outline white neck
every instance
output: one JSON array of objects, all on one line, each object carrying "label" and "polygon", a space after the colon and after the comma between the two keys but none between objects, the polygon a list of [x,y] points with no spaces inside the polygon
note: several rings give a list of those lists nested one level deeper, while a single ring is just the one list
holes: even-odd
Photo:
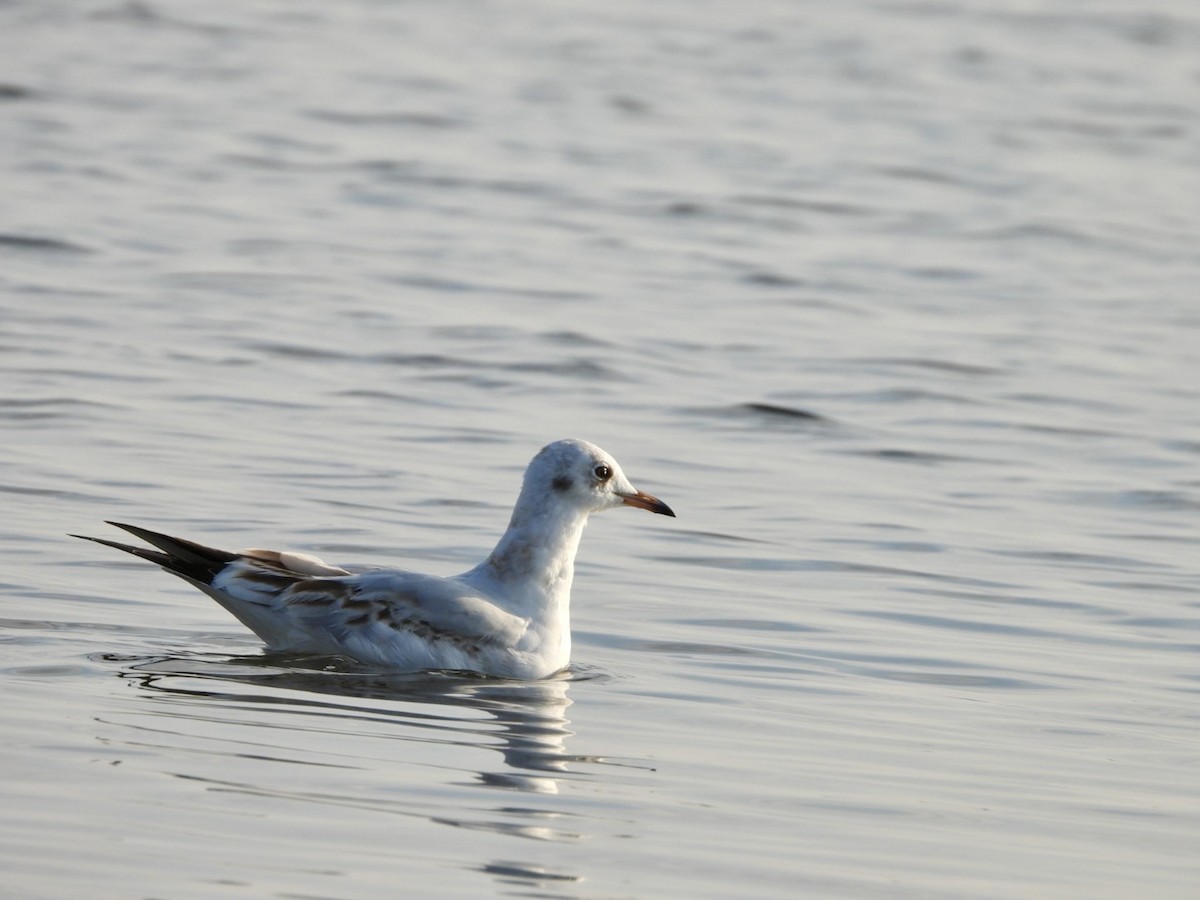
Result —
[{"label": "white neck", "polygon": [[559,503],[547,502],[550,498],[522,491],[508,528],[486,560],[463,577],[470,581],[487,581],[509,600],[509,612],[527,617],[544,627],[569,629],[569,605],[576,552],[587,520],[586,511]]}]

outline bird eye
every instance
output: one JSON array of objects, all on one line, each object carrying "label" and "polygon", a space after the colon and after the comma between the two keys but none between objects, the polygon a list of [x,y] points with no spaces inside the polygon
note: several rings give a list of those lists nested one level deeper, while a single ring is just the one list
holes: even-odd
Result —
[{"label": "bird eye", "polygon": [[611,468],[602,464],[596,466],[594,470],[595,475],[601,482],[606,481],[611,477],[612,473]]}]

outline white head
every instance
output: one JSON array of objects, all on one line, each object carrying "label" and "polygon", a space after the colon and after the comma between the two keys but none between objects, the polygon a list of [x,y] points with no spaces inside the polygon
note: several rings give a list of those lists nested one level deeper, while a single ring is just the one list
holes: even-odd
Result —
[{"label": "white head", "polygon": [[585,515],[625,504],[672,517],[674,513],[666,504],[654,497],[634,488],[613,457],[598,446],[582,440],[566,439],[547,444],[531,461],[525,473],[520,499],[541,507],[544,497],[554,497],[556,503],[567,503]]}]

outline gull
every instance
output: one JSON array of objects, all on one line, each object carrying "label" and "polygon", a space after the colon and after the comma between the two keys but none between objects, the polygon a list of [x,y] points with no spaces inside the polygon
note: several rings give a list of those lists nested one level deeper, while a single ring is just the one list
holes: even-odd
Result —
[{"label": "gull", "polygon": [[634,488],[612,455],[585,440],[567,439],[547,444],[530,461],[507,529],[485,561],[458,576],[441,577],[385,567],[354,573],[303,553],[253,548],[233,553],[126,524],[108,521],[156,548],[149,549],[102,538],[72,535],[124,551],[156,564],[207,593],[264,641],[270,651],[348,656],[368,666],[392,671],[457,670],[508,678],[534,680],[548,677],[568,666],[571,650],[569,607],[576,552],[589,514],[625,505],[672,517],[676,514],[658,498]]}]

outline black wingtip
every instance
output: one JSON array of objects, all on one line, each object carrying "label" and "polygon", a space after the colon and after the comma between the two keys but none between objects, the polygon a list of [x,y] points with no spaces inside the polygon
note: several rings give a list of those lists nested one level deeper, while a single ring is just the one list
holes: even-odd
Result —
[{"label": "black wingtip", "polygon": [[131,545],[103,538],[85,535],[69,534],[68,536],[101,544],[130,554],[170,569],[171,565],[171,558],[167,553]]},{"label": "black wingtip", "polygon": [[112,521],[106,523],[130,533],[157,548],[153,550],[103,538],[81,535],[70,536],[98,543],[133,555],[161,566],[171,573],[206,584],[211,583],[213,577],[230,563],[238,558],[238,554],[213,548],[180,538],[175,538],[133,525]]},{"label": "black wingtip", "polygon": [[239,554],[203,545],[186,539],[174,537],[140,527],[113,521],[107,523],[133,535],[170,555],[190,564],[208,566],[218,565],[222,566],[237,559]]}]

